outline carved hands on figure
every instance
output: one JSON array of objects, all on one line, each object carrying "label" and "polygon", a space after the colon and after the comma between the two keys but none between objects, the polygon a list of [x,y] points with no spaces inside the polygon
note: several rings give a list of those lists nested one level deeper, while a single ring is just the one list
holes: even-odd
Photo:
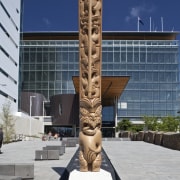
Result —
[{"label": "carved hands on figure", "polygon": [[102,148],[101,141],[101,131],[99,130],[97,130],[96,134],[93,136],[87,136],[82,133],[84,132],[80,132],[80,150],[79,154],[80,164],[80,170],[83,171],[98,171],[100,170],[101,158],[101,146]]},{"label": "carved hands on figure", "polygon": [[98,171],[100,170],[101,160],[101,150],[102,146],[101,143],[102,139],[101,132],[100,127],[101,129],[101,113],[102,107],[100,106],[98,106],[94,113],[92,109],[91,110],[84,108],[80,108],[80,115],[81,113],[80,120],[80,125],[82,130],[80,133],[79,137],[80,141],[79,146],[80,144],[79,160],[80,158],[80,170],[83,171]]}]

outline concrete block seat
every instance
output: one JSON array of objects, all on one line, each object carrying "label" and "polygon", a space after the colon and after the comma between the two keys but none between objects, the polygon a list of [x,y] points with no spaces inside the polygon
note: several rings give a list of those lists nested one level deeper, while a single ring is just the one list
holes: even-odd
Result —
[{"label": "concrete block seat", "polygon": [[59,160],[59,150],[36,150],[35,153],[35,160]]},{"label": "concrete block seat", "polygon": [[36,150],[35,153],[35,160],[47,160],[48,159],[48,155],[47,150]]},{"label": "concrete block seat", "polygon": [[59,150],[49,150],[47,151],[48,153],[48,160],[59,160]]},{"label": "concrete block seat", "polygon": [[18,176],[10,176],[4,175],[0,175],[0,180],[22,180],[22,178]]},{"label": "concrete block seat", "polygon": [[0,163],[0,175],[14,176],[15,174],[15,164],[9,163]]},{"label": "concrete block seat", "polygon": [[59,155],[63,155],[65,152],[65,146],[53,145],[48,145],[45,147],[43,147],[43,150],[58,150],[59,151]]},{"label": "concrete block seat", "polygon": [[[19,180],[20,178],[25,179],[34,179],[34,164],[30,163],[16,163],[18,164],[12,163],[0,163],[0,175],[2,179],[4,175],[4,178],[9,179],[7,178],[12,179],[17,179]],[[8,176],[10,177],[5,177]]]},{"label": "concrete block seat", "polygon": [[70,147],[76,147],[76,143],[77,143],[76,139],[72,140],[74,139],[67,140],[69,139],[65,140],[63,140],[62,143],[63,146]]},{"label": "concrete block seat", "polygon": [[73,142],[72,141],[74,142],[75,140],[76,144],[79,144],[79,138],[73,137],[75,138],[68,138],[65,140]]},{"label": "concrete block seat", "polygon": [[19,176],[23,178],[21,179],[34,179],[34,164],[30,163],[20,163],[22,164],[18,163],[20,164],[15,164],[15,176]]}]

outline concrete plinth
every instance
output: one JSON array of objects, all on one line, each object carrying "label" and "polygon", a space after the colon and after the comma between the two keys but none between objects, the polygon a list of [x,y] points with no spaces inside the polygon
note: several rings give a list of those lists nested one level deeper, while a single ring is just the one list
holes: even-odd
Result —
[{"label": "concrete plinth", "polygon": [[108,172],[102,169],[101,168],[99,172],[81,172],[77,170],[74,170],[70,173],[69,180],[78,180],[76,179],[81,180],[102,180],[100,179],[105,180],[113,180],[111,174]]},{"label": "concrete plinth", "polygon": [[102,158],[102,162],[100,172],[80,172],[80,167],[78,158],[79,156],[79,147],[78,149],[71,160],[70,161],[68,165],[62,175],[60,179],[61,180],[69,180],[71,175],[71,180],[82,180],[80,179],[87,180],[121,180],[113,166],[110,161],[107,155],[103,149],[102,150],[102,154],[101,152]]}]

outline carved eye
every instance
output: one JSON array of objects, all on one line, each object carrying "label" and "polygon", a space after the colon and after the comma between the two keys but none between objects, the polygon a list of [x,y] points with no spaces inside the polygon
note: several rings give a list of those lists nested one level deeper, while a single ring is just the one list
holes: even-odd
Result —
[{"label": "carved eye", "polygon": [[86,90],[85,92],[85,96],[88,96],[88,92]]}]

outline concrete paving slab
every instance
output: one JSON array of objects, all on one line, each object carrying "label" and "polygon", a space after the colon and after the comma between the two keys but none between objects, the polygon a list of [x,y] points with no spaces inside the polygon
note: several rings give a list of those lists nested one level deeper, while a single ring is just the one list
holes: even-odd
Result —
[{"label": "concrete paving slab", "polygon": [[[103,147],[111,162],[119,176],[123,180],[180,180],[180,151],[170,149],[160,146],[148,143],[141,141],[109,141],[107,140],[102,142]],[[53,160],[35,161],[35,150],[40,150],[47,145],[61,145],[61,141],[45,141],[24,141],[16,142],[8,144],[4,144],[2,147],[3,154],[0,154],[0,163],[34,163],[34,180],[59,180],[63,172],[69,163],[71,159],[77,150],[78,149],[78,145],[75,147],[66,148],[66,152],[61,156],[60,155],[59,160]]]},{"label": "concrete paving slab", "polygon": [[66,148],[66,153],[59,157],[59,160],[51,160],[35,161],[35,151],[38,150],[42,150],[44,146],[51,145],[61,145],[61,141],[42,141],[38,140],[40,141],[24,141],[16,142],[8,144],[4,144],[2,148],[2,154],[0,154],[0,163],[28,163],[34,163],[34,180],[59,180],[61,175],[71,159],[76,151],[78,147],[76,147]]},{"label": "concrete paving slab", "polygon": [[108,141],[104,141],[103,144],[104,149],[108,155],[109,158],[121,179],[124,180],[176,180],[180,179],[180,151],[170,149],[160,146],[148,143],[141,141],[127,141],[113,142],[109,143]]}]

